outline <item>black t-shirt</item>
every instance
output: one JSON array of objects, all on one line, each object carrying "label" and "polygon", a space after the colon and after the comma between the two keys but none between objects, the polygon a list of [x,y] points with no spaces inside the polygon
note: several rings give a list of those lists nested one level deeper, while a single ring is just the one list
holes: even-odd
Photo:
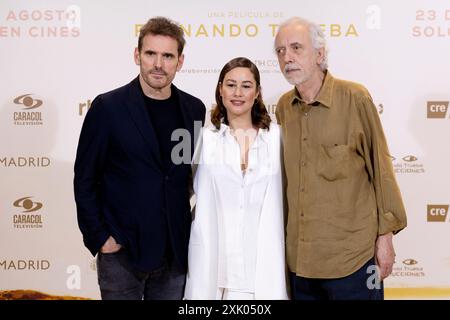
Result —
[{"label": "black t-shirt", "polygon": [[162,100],[153,99],[144,95],[145,99],[146,109],[148,113],[156,135],[158,140],[160,153],[164,172],[167,172],[172,162],[171,156],[172,148],[180,142],[178,141],[172,141],[171,137],[174,130],[184,127],[184,124],[177,96],[172,89],[172,94],[168,99]]},{"label": "black t-shirt", "polygon": [[[172,141],[171,136],[173,131],[179,128],[184,128],[184,123],[177,95],[176,95],[172,89],[172,94],[168,99],[162,100],[153,99],[144,95],[146,108],[147,111],[157,137],[164,173],[167,173],[172,163],[171,154],[173,147],[180,142],[178,141]],[[171,241],[167,229],[165,248],[165,263],[172,267],[173,261],[173,250],[170,245]],[[167,219],[166,221],[166,228],[167,226]]]}]

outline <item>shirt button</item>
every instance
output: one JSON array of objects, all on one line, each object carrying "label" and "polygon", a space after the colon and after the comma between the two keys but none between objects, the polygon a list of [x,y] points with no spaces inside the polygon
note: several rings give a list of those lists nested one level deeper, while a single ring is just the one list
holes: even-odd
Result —
[{"label": "shirt button", "polygon": [[165,176],[165,179],[166,181],[169,180],[169,176]]},{"label": "shirt button", "polygon": [[304,217],[304,213],[302,211],[300,214],[301,217]]},{"label": "shirt button", "polygon": [[303,137],[303,141],[306,141],[307,139],[307,137]]},{"label": "shirt button", "polygon": [[305,188],[303,187],[301,187],[300,191],[303,192],[305,191]]},{"label": "shirt button", "polygon": [[302,168],[303,167],[306,165],[305,161],[302,161],[301,164]]},{"label": "shirt button", "polygon": [[308,115],[308,113],[304,113],[305,117],[309,116]]}]

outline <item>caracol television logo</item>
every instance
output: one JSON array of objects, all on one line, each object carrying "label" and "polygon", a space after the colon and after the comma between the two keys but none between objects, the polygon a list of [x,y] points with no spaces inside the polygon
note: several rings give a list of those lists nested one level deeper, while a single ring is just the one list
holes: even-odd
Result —
[{"label": "caracol television logo", "polygon": [[400,174],[420,174],[425,173],[425,171],[424,164],[420,162],[420,159],[415,155],[410,154],[402,157],[397,158],[393,156],[391,156],[391,158],[393,162],[393,166],[395,173]]},{"label": "caracol television logo", "polygon": [[449,101],[428,101],[427,104],[427,118],[432,119],[443,119],[447,118],[447,114],[449,103]]},{"label": "caracol television logo", "polygon": [[401,261],[401,265],[400,263],[396,263],[393,268],[393,270],[391,274],[392,277],[397,277],[418,278],[425,277],[425,273],[424,269],[415,258],[408,258]]},{"label": "caracol television logo", "polygon": [[40,212],[43,206],[42,202],[33,201],[31,196],[27,196],[18,199],[13,202],[13,206],[17,208],[20,212],[13,215],[13,222],[14,228],[23,229],[38,228],[42,228],[43,226],[42,216]]},{"label": "caracol television logo", "polygon": [[34,99],[30,96],[33,94],[24,94],[26,95],[22,95],[15,98],[13,102],[16,104],[23,105],[23,109],[24,109],[28,110],[37,108],[41,106],[42,104],[42,100],[38,99]]},{"label": "caracol television logo", "polygon": [[32,126],[43,125],[43,121],[41,109],[40,109],[43,105],[43,101],[33,96],[33,94],[24,94],[20,95],[13,99],[13,102],[16,106],[18,111],[13,112],[13,121],[15,125],[19,125],[21,126],[25,125]]},{"label": "caracol television logo", "polygon": [[447,218],[449,206],[448,204],[433,204],[431,205],[427,205],[427,221],[430,222],[443,222],[447,221]]}]

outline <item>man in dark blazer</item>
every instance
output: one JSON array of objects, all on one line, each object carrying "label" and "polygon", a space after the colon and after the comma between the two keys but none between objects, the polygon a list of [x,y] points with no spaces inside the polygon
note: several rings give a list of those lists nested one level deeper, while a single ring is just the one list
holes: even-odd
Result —
[{"label": "man in dark blazer", "polygon": [[[191,220],[189,194],[191,175],[190,160],[179,164],[179,159],[190,159],[195,145],[194,125],[201,127],[205,116],[205,106],[200,100],[180,90],[171,83],[177,71],[181,69],[185,57],[182,53],[185,42],[183,32],[179,25],[163,17],[151,18],[140,30],[139,41],[134,56],[136,64],[140,66],[140,76],[124,86],[96,97],[87,114],[81,131],[75,164],[74,188],[79,226],[86,246],[97,259],[98,278],[102,299],[181,299],[183,295],[187,265],[187,255]],[[179,143],[186,145],[186,141],[177,141],[179,134],[172,135],[173,131],[182,129],[188,134],[187,147],[179,153]]]}]

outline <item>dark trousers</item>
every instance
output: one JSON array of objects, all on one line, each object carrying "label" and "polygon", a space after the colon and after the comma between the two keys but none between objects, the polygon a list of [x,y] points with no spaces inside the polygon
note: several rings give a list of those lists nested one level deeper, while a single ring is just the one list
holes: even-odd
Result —
[{"label": "dark trousers", "polygon": [[185,281],[186,275],[175,268],[174,264],[165,263],[162,267],[154,271],[146,273],[138,271],[131,265],[125,248],[123,248],[117,252],[110,254],[99,253],[97,257],[97,265],[98,281],[100,288],[102,300],[182,300],[184,293]]},{"label": "dark trousers", "polygon": [[375,263],[373,257],[365,265],[355,272],[343,278],[331,279],[320,279],[306,278],[298,276],[294,273],[290,273],[290,279],[292,294],[292,298],[296,300],[384,300],[384,291],[383,282],[376,279],[379,275],[375,275],[374,268]]}]

